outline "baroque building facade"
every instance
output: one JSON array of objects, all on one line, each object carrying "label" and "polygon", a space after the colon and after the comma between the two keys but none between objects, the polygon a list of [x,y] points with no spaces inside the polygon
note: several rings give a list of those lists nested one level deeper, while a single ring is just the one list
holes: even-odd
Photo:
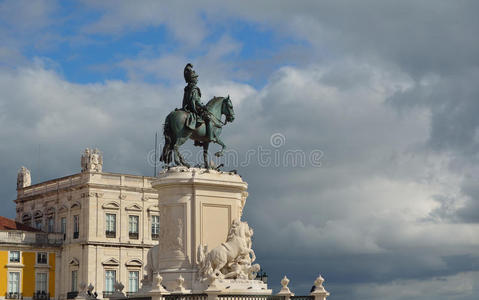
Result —
[{"label": "baroque building facade", "polygon": [[76,296],[81,283],[94,285],[99,298],[105,298],[114,291],[115,281],[125,283],[126,292],[136,292],[139,288],[145,269],[148,250],[158,243],[160,223],[158,204],[158,193],[151,187],[152,177],[102,172],[102,156],[99,151],[86,149],[81,160],[81,172],[76,174],[32,185],[29,171],[25,167],[20,170],[17,181],[16,221],[48,233],[60,233],[63,240],[57,259],[57,270],[58,284],[55,299],[72,298]]}]

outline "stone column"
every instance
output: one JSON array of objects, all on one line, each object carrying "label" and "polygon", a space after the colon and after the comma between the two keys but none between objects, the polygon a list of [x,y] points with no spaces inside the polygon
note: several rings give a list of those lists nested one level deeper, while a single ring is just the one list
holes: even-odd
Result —
[{"label": "stone column", "polygon": [[232,173],[194,168],[174,167],[159,174],[158,179],[152,182],[152,187],[159,191],[160,229],[158,269],[164,279],[163,283],[169,290],[174,290],[177,285],[176,281],[180,275],[185,279],[184,287],[189,290],[204,290],[204,287],[195,287],[198,261],[198,249],[206,245],[211,250],[226,240],[230,225],[234,219],[240,219],[246,198],[247,183],[243,181],[239,175]]}]

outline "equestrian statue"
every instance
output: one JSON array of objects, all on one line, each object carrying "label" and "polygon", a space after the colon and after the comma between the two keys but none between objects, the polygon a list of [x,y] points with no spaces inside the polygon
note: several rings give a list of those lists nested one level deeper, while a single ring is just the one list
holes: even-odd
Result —
[{"label": "equestrian statue", "polygon": [[[176,165],[180,165],[190,167],[179,152],[179,147],[185,143],[188,139],[194,140],[194,145],[203,147],[204,168],[209,169],[210,167],[208,160],[208,148],[210,143],[215,143],[221,146],[221,150],[215,153],[217,157],[222,156],[226,146],[220,138],[222,127],[229,122],[233,122],[234,118],[234,111],[230,97],[213,97],[206,105],[201,102],[201,93],[200,88],[196,85],[198,81],[198,76],[194,70],[192,64],[188,63],[184,69],[184,78],[187,84],[184,90],[183,100],[181,109],[176,109],[169,114],[165,120],[163,132],[165,139],[165,143],[160,160],[168,166],[173,160]],[[224,114],[226,121],[221,121]]]}]

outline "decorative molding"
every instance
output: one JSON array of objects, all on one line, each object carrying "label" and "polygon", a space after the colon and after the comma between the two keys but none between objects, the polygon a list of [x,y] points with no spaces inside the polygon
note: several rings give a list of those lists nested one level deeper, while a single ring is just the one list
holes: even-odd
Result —
[{"label": "decorative molding", "polygon": [[55,214],[55,208],[53,207],[48,207],[45,212],[46,215],[50,215]]},{"label": "decorative molding", "polygon": [[39,218],[43,217],[43,213],[39,210],[38,210],[34,212],[34,218]]},{"label": "decorative molding", "polygon": [[139,259],[133,259],[128,261],[124,264],[128,267],[141,267],[143,266],[143,262]]},{"label": "decorative molding", "polygon": [[157,205],[151,205],[153,206],[149,206],[147,209],[147,212],[160,212],[159,206]]},{"label": "decorative molding", "polygon": [[118,210],[120,209],[120,205],[116,202],[115,202],[111,201],[113,202],[109,202],[102,205],[102,207],[103,209]]},{"label": "decorative molding", "polygon": [[59,214],[60,213],[69,211],[68,210],[68,207],[64,205],[61,205],[58,209]]},{"label": "decorative molding", "polygon": [[103,266],[119,266],[119,261],[117,259],[113,258],[109,258],[109,259],[103,262],[102,263]]},{"label": "decorative molding", "polygon": [[127,195],[125,194],[120,194],[119,197],[119,199],[124,200],[126,199]]},{"label": "decorative molding", "polygon": [[72,266],[79,266],[79,260],[76,258],[71,258],[69,262],[69,265]]},{"label": "decorative molding", "polygon": [[141,206],[137,205],[138,204],[133,204],[133,205],[126,207],[125,210],[130,211],[142,211],[142,210]]},{"label": "decorative molding", "polygon": [[22,216],[22,222],[26,221],[27,220],[31,220],[32,217],[30,213],[24,213]]},{"label": "decorative molding", "polygon": [[75,209],[79,209],[81,208],[81,204],[79,202],[75,202],[71,205],[70,209],[72,210]]}]

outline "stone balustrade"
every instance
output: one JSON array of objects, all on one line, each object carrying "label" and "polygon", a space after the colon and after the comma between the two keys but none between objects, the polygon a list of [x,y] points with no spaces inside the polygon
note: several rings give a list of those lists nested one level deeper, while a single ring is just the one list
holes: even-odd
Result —
[{"label": "stone balustrade", "polygon": [[33,232],[11,231],[0,231],[0,243],[5,244],[16,244],[39,245],[46,245],[44,246],[53,245],[58,245],[62,244],[64,239],[64,235],[60,233],[51,233]]}]

